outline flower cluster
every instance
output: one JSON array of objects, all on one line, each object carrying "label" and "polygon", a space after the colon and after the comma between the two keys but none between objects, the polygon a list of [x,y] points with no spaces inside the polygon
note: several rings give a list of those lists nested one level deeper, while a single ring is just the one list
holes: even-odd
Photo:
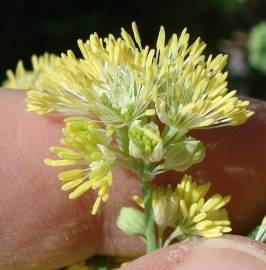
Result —
[{"label": "flower cluster", "polygon": [[215,237],[220,236],[224,233],[231,231],[230,225],[230,221],[228,219],[227,213],[224,207],[230,200],[230,196],[226,196],[224,197],[219,194],[216,194],[212,196],[207,200],[204,198],[206,194],[210,187],[210,183],[202,185],[197,185],[194,181],[193,183],[190,176],[185,175],[181,183],[177,185],[176,191],[177,197],[179,201],[179,207],[180,207],[176,224],[180,227],[173,233],[176,237],[193,236]]},{"label": "flower cluster", "polygon": [[106,130],[102,129],[98,124],[88,119],[79,117],[73,117],[65,120],[66,124],[66,128],[64,130],[64,137],[61,141],[61,143],[70,148],[58,147],[52,147],[50,150],[60,158],[59,160],[46,159],[45,164],[57,167],[64,166],[79,166],[76,168],[59,173],[59,178],[63,183],[62,190],[75,189],[70,193],[69,198],[72,199],[79,197],[89,189],[98,189],[98,197],[93,207],[92,214],[96,213],[102,200],[106,201],[108,197],[110,187],[112,183],[112,176],[111,167],[115,160],[115,154],[108,148],[111,140],[112,139],[106,135]]},{"label": "flower cluster", "polygon": [[[173,241],[177,240],[182,241],[190,239],[194,237],[217,237],[231,231],[230,223],[225,206],[230,200],[230,196],[223,197],[219,194],[215,194],[208,199],[205,198],[210,187],[210,183],[199,185],[192,180],[191,176],[185,175],[175,189],[169,186],[165,187],[157,187],[153,189],[152,198],[152,205],[154,220],[158,233],[158,247],[167,246]],[[132,208],[122,208],[117,224],[119,228],[128,234],[137,235],[143,237],[145,233],[144,216],[139,210]],[[137,196],[133,196],[135,201],[141,208],[144,208],[143,199]],[[171,228],[172,232],[168,237],[163,244],[165,230]]]},{"label": "flower cluster", "polygon": [[[187,138],[183,136],[177,140],[175,139],[166,147],[163,139],[161,139],[159,129],[155,123],[150,123],[143,126],[139,123],[133,122],[131,126],[126,133],[123,130],[118,132],[113,131],[113,127],[103,128],[95,121],[81,116],[79,117],[70,117],[65,119],[66,126],[63,131],[64,136],[61,142],[65,147],[51,147],[50,151],[58,156],[59,159],[45,159],[45,164],[56,167],[76,167],[59,173],[59,179],[62,183],[62,190],[66,191],[74,189],[69,195],[70,199],[78,198],[91,188],[93,190],[98,189],[98,195],[91,213],[96,214],[102,201],[104,202],[108,199],[110,187],[112,183],[112,167],[117,166],[124,168],[130,169],[137,174],[140,168],[144,166],[147,173],[151,179],[157,174],[172,169],[179,171],[183,171],[193,164],[201,161],[204,156],[204,147],[200,142],[190,137]],[[123,140],[118,136],[125,137]],[[177,149],[174,154],[173,149]]]},{"label": "flower cluster", "polygon": [[[137,209],[123,208],[117,225],[122,229],[137,221],[127,232],[131,234],[146,235],[147,246],[149,251],[154,249],[153,221],[157,226],[159,238],[159,246],[163,245],[162,241],[165,229],[172,228],[173,232],[163,244],[168,245],[173,239],[184,240],[195,236],[214,237],[230,231],[230,224],[224,207],[231,198],[217,194],[205,201],[205,196],[210,184],[198,185],[186,175],[174,191],[169,187],[152,190],[151,182],[158,174],[171,170],[183,172],[193,165],[202,161],[205,156],[205,149],[202,142],[187,135],[191,129],[203,129],[242,124],[254,113],[248,109],[249,102],[238,99],[235,91],[229,91],[227,87],[227,72],[223,72],[227,59],[225,55],[212,56],[206,57],[203,53],[206,44],[199,38],[190,45],[189,36],[185,28],[179,36],[173,34],[167,42],[164,27],[160,28],[155,49],[142,44],[137,25],[132,22],[132,36],[122,27],[120,37],[116,38],[112,35],[102,39],[94,32],[85,43],[79,39],[78,44],[82,56],[78,58],[71,50],[57,58],[45,56],[45,60],[33,58],[33,72],[25,72],[23,68],[18,68],[17,74],[9,73],[9,82],[21,82],[21,77],[30,82],[24,88],[31,88],[27,93],[27,110],[40,114],[59,113],[70,116],[65,121],[64,138],[60,141],[65,147],[52,147],[50,151],[58,156],[58,160],[46,159],[45,164],[52,166],[71,166],[70,170],[63,171],[59,175],[63,190],[72,190],[69,199],[77,198],[90,189],[97,190],[97,197],[91,213],[96,214],[101,203],[107,201],[112,180],[112,167],[118,167],[131,170],[140,178],[143,192],[144,214]],[[22,87],[14,83],[14,87]]]},{"label": "flower cluster", "polygon": [[45,71],[46,67],[54,66],[59,57],[52,54],[45,53],[44,55],[40,56],[33,55],[31,58],[32,70],[26,70],[22,61],[18,61],[15,72],[11,70],[7,70],[7,80],[3,82],[2,86],[6,88],[15,89],[27,90],[31,89],[40,90],[41,88],[41,78]]},{"label": "flower cluster", "polygon": [[[135,173],[140,174],[140,167],[151,179],[157,174],[169,170],[185,171],[192,165],[201,161],[205,154],[204,147],[201,142],[186,135],[190,129],[216,127],[228,125],[237,125],[247,120],[254,113],[247,109],[248,101],[241,101],[235,95],[235,91],[228,92],[226,79],[227,73],[222,71],[226,63],[226,56],[220,55],[214,58],[210,55],[207,59],[202,53],[206,45],[199,38],[189,47],[189,36],[185,28],[179,37],[175,34],[166,42],[164,27],[161,27],[155,50],[142,45],[137,26],[133,22],[132,27],[134,37],[130,36],[122,27],[121,36],[116,39],[112,34],[102,40],[95,32],[86,42],[77,41],[83,58],[77,58],[72,51],[62,55],[53,66],[47,67],[42,79],[40,89],[28,91],[28,110],[43,114],[54,112],[76,115],[94,115],[97,121],[101,122],[101,128],[90,128],[82,133],[89,135],[96,130],[101,130],[99,138],[105,133],[105,143],[96,141],[93,145],[75,132],[71,136],[65,133],[64,144],[70,140],[76,141],[67,144],[85,155],[97,155],[96,160],[86,160],[78,154],[72,159],[56,161],[45,161],[52,166],[76,165],[85,164],[86,170],[77,169],[60,174],[60,178],[70,182],[62,186],[64,190],[80,186],[69,196],[73,199],[91,187],[99,190],[96,206],[107,199],[109,187],[111,183],[111,168],[115,163],[116,156],[119,151],[123,161],[116,163],[125,168],[132,169]],[[60,158],[69,151],[55,150]],[[110,146],[111,141],[116,149],[116,153],[111,154]],[[105,152],[108,152],[109,162],[106,161]]]},{"label": "flower cluster", "polygon": [[[220,55],[214,58],[210,56],[206,59],[202,53],[205,47],[205,43],[198,39],[189,47],[189,36],[185,28],[179,37],[174,33],[167,44],[165,40],[165,30],[161,27],[157,42],[156,49],[151,49],[147,46],[142,46],[137,26],[133,23],[134,40],[122,27],[121,36],[116,39],[112,34],[103,39],[94,34],[84,44],[81,40],[77,41],[83,57],[78,60],[72,51],[62,55],[55,68],[48,69],[41,86],[43,92],[30,91],[28,97],[28,110],[44,114],[52,111],[66,113],[66,107],[72,112],[72,108],[82,114],[89,111],[106,123],[110,123],[120,126],[129,125],[134,121],[148,114],[156,112],[161,122],[171,127],[179,129],[189,129],[241,124],[253,113],[245,109],[249,102],[239,100],[235,95],[235,91],[228,92],[226,79],[227,73],[222,71],[226,63],[226,56]],[[53,104],[49,101],[53,99]]]}]

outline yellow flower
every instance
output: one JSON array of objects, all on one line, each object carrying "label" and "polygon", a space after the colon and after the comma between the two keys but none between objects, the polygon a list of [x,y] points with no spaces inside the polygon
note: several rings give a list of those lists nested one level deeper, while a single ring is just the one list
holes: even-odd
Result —
[{"label": "yellow flower", "polygon": [[120,126],[128,126],[134,121],[148,114],[154,114],[156,110],[161,122],[178,129],[191,129],[242,124],[254,113],[247,109],[249,102],[237,99],[235,91],[228,92],[226,79],[227,73],[223,71],[228,56],[220,55],[214,58],[210,55],[207,59],[202,53],[205,47],[205,43],[198,39],[189,46],[189,36],[185,28],[179,37],[175,33],[166,43],[165,30],[161,26],[157,41],[156,48],[152,49],[142,45],[137,27],[134,22],[132,26],[134,39],[122,28],[120,37],[116,39],[111,33],[107,38],[102,39],[95,32],[85,43],[79,40],[78,44],[82,55],[82,59],[77,59],[72,51],[68,51],[67,55],[63,55],[56,68],[50,68],[42,82],[42,88],[46,90],[41,93],[31,90],[28,95],[28,110],[43,114],[51,112],[74,112],[85,113],[89,111],[101,119],[105,124],[110,123]]},{"label": "yellow flower", "polygon": [[172,226],[176,223],[178,215],[177,216],[179,209],[178,200],[177,200],[175,195],[170,186],[166,187],[157,187],[153,190],[152,197],[152,202],[153,212],[155,224],[157,224],[158,228],[163,231],[168,227]]},{"label": "yellow flower", "polygon": [[96,33],[90,36],[90,39],[84,43],[80,39],[78,42],[83,58],[78,60],[72,51],[68,51],[66,56],[63,54],[61,59],[55,69],[49,69],[42,83],[46,96],[35,91],[30,91],[28,95],[28,110],[38,112],[36,113],[45,114],[53,111],[65,113],[67,107],[71,113],[73,108],[82,113],[91,112],[105,122],[123,126],[128,124],[144,115],[154,113],[154,110],[149,110],[150,99],[144,96],[145,89],[150,86],[147,85],[146,72],[150,73],[146,64],[147,57],[151,58],[148,47],[141,51],[136,48],[132,39],[123,29],[122,32],[123,38],[115,39],[112,34],[103,40]]},{"label": "yellow flower", "polygon": [[46,159],[45,164],[53,166],[78,166],[78,168],[69,170],[59,173],[59,178],[63,183],[62,190],[75,189],[69,195],[69,199],[74,199],[80,196],[90,189],[98,189],[98,196],[95,202],[92,210],[92,214],[96,214],[100,205],[101,201],[107,201],[109,194],[109,189],[112,183],[112,173],[111,169],[116,155],[107,147],[111,142],[111,138],[106,136],[105,131],[96,123],[88,119],[75,117],[77,118],[72,118],[66,119],[66,127],[64,130],[64,137],[61,141],[61,143],[71,148],[58,147],[52,147],[51,152],[55,153],[61,159],[57,160]]},{"label": "yellow flower", "polygon": [[217,237],[231,231],[230,222],[228,218],[227,213],[224,207],[230,200],[230,196],[223,197],[219,193],[212,196],[206,201],[205,196],[210,187],[210,183],[199,185],[195,182],[193,182],[191,176],[185,175],[180,183],[177,187],[175,192],[179,202],[179,210],[176,224],[176,228],[173,234],[175,236],[182,240],[187,237],[199,236],[208,237]]},{"label": "yellow flower", "polygon": [[47,67],[55,65],[56,61],[60,58],[52,54],[45,53],[44,55],[40,56],[33,55],[31,58],[32,68],[32,70],[26,70],[24,67],[22,60],[18,61],[15,72],[11,70],[7,70],[7,80],[3,82],[2,86],[7,88],[16,89],[28,90],[29,89],[41,90],[41,84],[40,86],[41,77]]},{"label": "yellow flower", "polygon": [[[230,196],[223,197],[219,194],[215,194],[206,201],[205,197],[210,187],[210,183],[199,185],[192,180],[191,176],[185,175],[174,191],[170,186],[166,187],[154,187],[152,194],[153,217],[159,233],[158,238],[160,247],[162,246],[164,230],[171,227],[173,230],[172,234],[165,241],[164,246],[168,245],[175,239],[181,241],[197,237],[217,237],[222,235],[231,231],[230,222],[226,211],[224,207],[230,200]],[[144,208],[143,199],[135,195],[133,199],[140,207]]]},{"label": "yellow flower", "polygon": [[[236,91],[228,92],[226,78],[228,72],[222,72],[228,56],[220,55],[214,58],[210,56],[206,59],[202,53],[206,45],[198,38],[193,44],[189,46],[189,35],[184,28],[179,38],[174,34],[166,45],[164,37],[157,44],[157,64],[160,70],[161,77],[159,81],[158,92],[156,103],[156,109],[161,121],[169,126],[181,129],[190,129],[231,125],[237,125],[246,121],[253,113],[245,108],[249,105],[249,101],[241,101],[235,96]],[[165,37],[164,29],[162,26],[159,36]]]},{"label": "yellow flower", "polygon": [[[68,52],[68,57],[64,56],[58,59],[53,67],[47,67],[42,77],[41,84],[42,91],[38,91],[33,87],[27,93],[28,98],[27,101],[27,110],[36,112],[40,114],[47,114],[55,111],[69,115],[78,115],[88,113],[88,105],[86,89],[89,85],[87,80],[85,78],[84,74],[78,73],[78,61],[72,52]],[[65,77],[69,79],[66,84]]]}]

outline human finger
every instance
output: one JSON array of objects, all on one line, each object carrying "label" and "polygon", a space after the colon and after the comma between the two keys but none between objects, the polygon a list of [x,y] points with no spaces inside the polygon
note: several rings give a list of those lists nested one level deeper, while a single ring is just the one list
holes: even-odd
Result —
[{"label": "human finger", "polygon": [[200,240],[196,240],[189,242],[173,245],[146,255],[121,268],[121,270],[191,270],[196,270],[200,269],[209,270],[224,270],[231,269],[238,270],[251,269],[262,270],[266,269],[266,246],[244,237],[230,235],[225,237]]},{"label": "human finger", "polygon": [[[93,192],[89,192],[86,197],[73,201],[69,201],[66,194],[60,191],[60,186],[57,180],[56,171],[43,165],[43,159],[49,155],[48,150],[49,146],[56,145],[61,137],[62,118],[51,117],[45,118],[25,111],[25,97],[23,92],[10,92],[2,90],[1,94],[0,107],[1,124],[0,122],[1,153],[4,158],[0,165],[0,180],[1,184],[0,195],[1,214],[0,229],[2,242],[0,248],[0,263],[1,269],[26,269],[46,269],[64,266],[97,254],[127,256],[138,256],[144,252],[144,247],[142,242],[135,238],[126,236],[116,228],[116,219],[122,206],[131,206],[132,196],[140,193],[138,181],[132,174],[118,169],[114,170],[114,182],[109,201],[103,206],[99,215],[95,217],[90,215],[89,210],[94,198]],[[256,186],[249,180],[249,189],[244,190],[247,194],[256,190],[265,188],[264,179],[256,177]],[[223,174],[216,175],[214,170],[208,180],[213,180],[213,188],[223,181]],[[266,129],[266,123],[261,120],[256,124],[251,124],[248,129],[253,130],[254,126],[263,133]],[[245,211],[239,215],[238,223],[243,225],[242,221],[253,218],[250,211],[245,216]],[[215,137],[211,133],[201,134],[203,140],[211,140],[215,143]],[[172,179],[168,176],[161,177],[165,183],[170,180],[176,183],[180,179],[177,174]],[[260,192],[253,199],[253,203],[265,200],[264,193]],[[227,187],[227,191],[231,192],[235,188],[229,181],[222,184]],[[239,144],[231,149],[235,149],[234,160],[238,159]],[[257,167],[261,175],[265,175],[264,166]],[[216,159],[210,160],[210,164],[214,164],[220,160],[216,155]],[[260,158],[264,158],[265,152],[261,146]],[[250,133],[248,138],[255,139],[257,134]],[[237,192],[236,197],[246,196],[243,192]],[[239,209],[232,207],[230,211],[238,213]],[[225,134],[225,138],[230,138],[230,132]],[[224,151],[221,143],[218,151]],[[263,208],[266,204],[258,205],[258,208]],[[235,174],[232,175],[237,179],[242,179]],[[223,135],[223,128],[219,132]]]}]

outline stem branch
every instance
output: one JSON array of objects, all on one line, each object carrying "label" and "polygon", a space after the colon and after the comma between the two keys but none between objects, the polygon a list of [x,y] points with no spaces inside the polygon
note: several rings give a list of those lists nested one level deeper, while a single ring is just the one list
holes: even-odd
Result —
[{"label": "stem branch", "polygon": [[146,231],[146,245],[147,253],[152,251],[156,249],[156,244],[155,233],[153,216],[152,203],[152,196],[151,183],[144,177],[146,176],[142,176],[141,179],[141,185],[144,198],[144,211],[145,215]]},{"label": "stem branch", "polygon": [[166,240],[164,243],[163,247],[166,247],[176,238],[183,235],[183,232],[179,226],[170,234],[170,235]]}]

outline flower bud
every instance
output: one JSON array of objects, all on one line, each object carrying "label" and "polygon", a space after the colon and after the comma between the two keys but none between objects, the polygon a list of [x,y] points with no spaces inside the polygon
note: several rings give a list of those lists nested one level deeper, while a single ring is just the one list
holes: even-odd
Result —
[{"label": "flower bud", "polygon": [[181,172],[185,171],[194,164],[201,162],[205,156],[205,148],[203,144],[199,141],[191,137],[187,138],[183,140],[178,142],[174,142],[170,144],[166,147],[165,160],[164,164],[162,166],[167,170],[173,170]]},{"label": "flower bud", "polygon": [[157,125],[155,123],[151,122],[147,124],[143,124],[141,120],[135,120],[132,124],[129,130],[129,154],[134,157],[143,159],[148,160],[152,162],[157,162],[161,160],[164,154],[163,143],[160,136],[160,132]]},{"label": "flower bud", "polygon": [[132,235],[145,235],[145,218],[143,213],[142,213],[138,210],[134,208],[127,207],[123,207],[120,212],[119,216],[117,220],[117,224],[118,228],[127,234]]},{"label": "flower bud", "polygon": [[154,220],[157,225],[162,228],[166,228],[174,225],[178,217],[178,208],[179,210],[178,200],[175,193],[173,192],[171,187],[169,186],[167,187],[161,187],[157,188],[153,191],[152,198]]}]

